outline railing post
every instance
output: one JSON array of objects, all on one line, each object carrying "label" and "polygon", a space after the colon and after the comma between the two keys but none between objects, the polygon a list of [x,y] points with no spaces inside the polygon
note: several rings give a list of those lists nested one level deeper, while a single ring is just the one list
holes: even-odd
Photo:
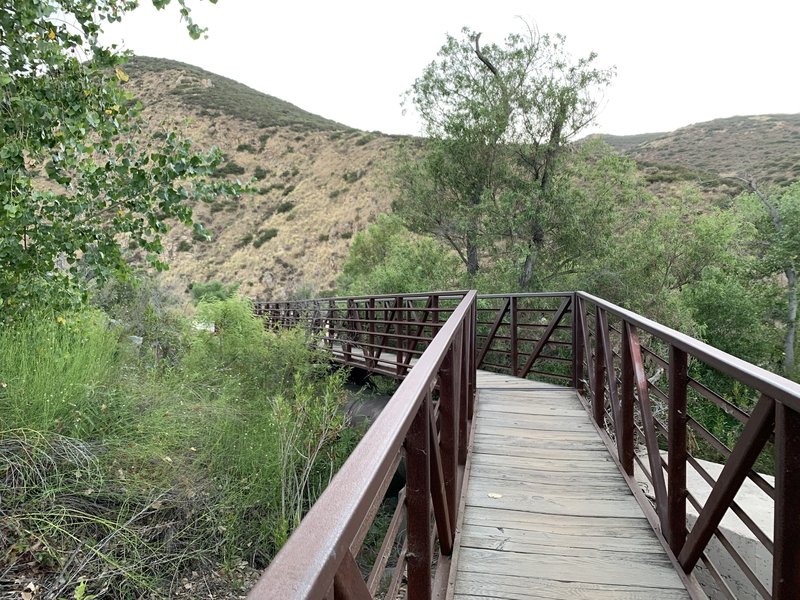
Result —
[{"label": "railing post", "polygon": [[404,360],[404,355],[403,350],[405,343],[402,337],[404,330],[403,322],[404,320],[404,304],[401,296],[396,296],[395,301],[395,320],[396,344],[396,374],[402,378],[403,373],[402,364]]},{"label": "railing post", "polygon": [[407,544],[407,580],[408,599],[413,600],[428,600],[431,596],[431,532],[430,525],[431,499],[429,454],[430,450],[430,394],[427,392],[413,421],[406,439],[405,452],[407,474],[406,497],[408,531]]},{"label": "railing post", "polygon": [[622,389],[620,413],[620,421],[616,428],[619,458],[624,471],[632,477],[634,473],[634,423],[633,418],[634,396],[634,367],[629,338],[631,334],[630,324],[624,321],[622,332],[622,366],[621,379]]},{"label": "railing post", "polygon": [[583,357],[584,353],[583,336],[583,329],[584,325],[583,320],[582,307],[577,292],[573,292],[572,298],[572,385],[579,393],[583,393]]},{"label": "railing post", "polygon": [[667,523],[666,538],[673,552],[677,556],[685,543],[687,534],[686,519],[686,500],[687,496],[686,481],[687,445],[687,430],[688,361],[686,352],[671,345],[669,361],[668,420],[668,458],[667,475],[668,479],[667,494]]},{"label": "railing post", "polygon": [[788,600],[796,597],[800,586],[800,539],[797,534],[800,530],[800,467],[800,414],[777,401],[775,408],[776,412],[775,435],[775,506],[774,527],[773,600]]},{"label": "railing post", "polygon": [[365,314],[369,323],[368,344],[368,348],[365,348],[365,355],[369,355],[370,359],[368,362],[369,368],[374,368],[376,365],[374,358],[376,354],[375,341],[375,322],[376,318],[375,311],[375,298],[370,298],[365,309]]},{"label": "railing post", "polygon": [[604,427],[604,400],[605,378],[605,360],[603,346],[601,342],[601,308],[596,305],[595,316],[594,347],[595,353],[594,386],[594,392],[592,395],[592,412],[594,420],[600,427]]},{"label": "railing post", "polygon": [[462,351],[464,338],[462,330],[455,338],[440,367],[439,376],[440,391],[439,396],[439,404],[441,419],[441,450],[448,511],[451,523],[455,526],[455,518],[458,500],[457,487],[460,440],[461,387],[462,369]]},{"label": "railing post", "polygon": [[519,371],[518,360],[518,335],[517,310],[518,298],[512,295],[510,298],[510,326],[511,350],[511,372],[512,376],[516,377]]}]

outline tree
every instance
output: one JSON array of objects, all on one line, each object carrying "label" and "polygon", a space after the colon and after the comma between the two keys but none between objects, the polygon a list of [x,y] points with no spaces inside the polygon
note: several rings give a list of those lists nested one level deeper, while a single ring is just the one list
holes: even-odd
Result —
[{"label": "tree", "polygon": [[[537,253],[544,245],[545,213],[540,206],[558,202],[555,182],[561,156],[568,142],[594,120],[598,106],[597,92],[609,84],[614,70],[595,68],[595,54],[574,62],[566,51],[564,36],[540,35],[530,29],[526,35],[510,34],[503,45],[480,46],[480,34],[464,28],[460,39],[451,36],[406,95],[423,119],[428,140],[422,160],[413,157],[401,170],[398,178],[400,194],[393,206],[412,230],[435,235],[453,247],[467,267],[472,278],[480,269],[480,252],[515,237],[521,250],[519,283],[524,287],[531,284]],[[503,232],[487,228],[486,211],[498,207],[504,194],[514,194],[529,201],[516,202],[516,213],[506,215],[509,221]]]},{"label": "tree", "polygon": [[749,192],[740,198],[740,203],[749,209],[759,233],[757,251],[761,256],[765,274],[779,274],[785,277],[785,289],[786,309],[783,320],[785,327],[783,350],[783,371],[786,376],[793,376],[795,372],[795,351],[798,310],[798,269],[800,265],[800,182],[796,182],[787,187],[776,187],[765,189],[752,177],[738,177]]},{"label": "tree", "polygon": [[380,215],[375,223],[355,236],[338,281],[339,289],[348,294],[406,293],[436,290],[445,290],[457,287],[458,279],[454,274],[457,270],[458,259],[438,241],[425,236],[415,236],[406,229],[395,215]]},{"label": "tree", "polygon": [[[37,299],[64,305],[81,298],[84,288],[79,273],[102,279],[126,268],[119,240],[128,238],[147,251],[154,267],[166,267],[157,259],[170,218],[192,225],[192,202],[213,199],[220,193],[238,193],[240,186],[206,179],[222,159],[218,150],[198,155],[188,141],[171,132],[162,140],[148,139],[141,120],[139,103],[125,91],[124,55],[98,40],[104,24],[118,21],[137,6],[136,0],[17,0],[0,9],[0,248],[0,302],[6,315],[23,309]],[[178,0],[190,35],[195,39],[204,32],[192,20],[183,0]],[[171,0],[152,0],[161,9]],[[200,234],[206,234],[201,225],[194,224]]]}]

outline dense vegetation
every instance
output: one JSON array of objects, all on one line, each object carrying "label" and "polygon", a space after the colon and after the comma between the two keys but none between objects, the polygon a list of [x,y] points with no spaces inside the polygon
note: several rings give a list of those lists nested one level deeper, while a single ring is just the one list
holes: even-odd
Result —
[{"label": "dense vegetation", "polygon": [[82,584],[88,593],[118,597],[166,597],[182,586],[179,579],[195,570],[218,573],[231,580],[240,561],[262,568],[278,549],[356,443],[356,432],[345,426],[341,410],[343,374],[328,374],[328,359],[302,331],[268,332],[251,313],[250,303],[236,299],[199,304],[195,323],[213,323],[215,331],[197,329],[178,311],[168,308],[152,285],[117,284],[97,296],[100,307],[70,313],[32,312],[0,332],[0,496],[2,503],[0,537],[13,542],[0,553],[0,569],[35,584],[53,598],[70,596]]}]

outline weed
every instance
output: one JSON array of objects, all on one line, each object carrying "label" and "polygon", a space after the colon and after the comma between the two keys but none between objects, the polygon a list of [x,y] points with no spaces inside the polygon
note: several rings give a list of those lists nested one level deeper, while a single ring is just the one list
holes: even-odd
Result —
[{"label": "weed", "polygon": [[260,166],[257,166],[254,171],[254,178],[258,180],[262,180],[266,178],[268,174],[268,170]]},{"label": "weed", "polygon": [[242,143],[237,146],[237,151],[242,152],[246,152],[255,154],[256,153],[256,149],[252,144],[248,143]]},{"label": "weed", "polygon": [[192,247],[192,243],[187,240],[182,240],[178,243],[177,250],[179,252],[186,252],[191,251]]}]

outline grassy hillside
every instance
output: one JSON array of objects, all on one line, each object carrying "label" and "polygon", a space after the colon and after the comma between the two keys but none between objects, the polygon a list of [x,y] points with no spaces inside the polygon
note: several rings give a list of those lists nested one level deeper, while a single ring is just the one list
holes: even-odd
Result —
[{"label": "grassy hillside", "polygon": [[[256,178],[255,192],[237,201],[230,200],[196,207],[196,215],[214,233],[211,243],[194,238],[191,231],[180,226],[171,231],[166,241],[165,258],[172,268],[162,277],[175,291],[184,292],[192,283],[214,280],[239,284],[246,295],[277,299],[332,289],[353,236],[390,209],[392,193],[388,176],[403,138],[358,131],[303,110],[291,104],[193,66],[165,59],[136,57],[125,67],[130,76],[129,89],[142,101],[152,137],[162,136],[166,125],[177,126],[202,147],[220,146],[228,158],[219,175],[244,180]],[[628,136],[600,135],[606,143],[637,160],[651,191],[663,198],[679,195],[688,182],[700,189],[706,201],[721,206],[742,189],[731,175],[752,175],[767,183],[782,183],[800,179],[800,115],[764,115],[723,119],[691,125],[670,133],[651,133]]]},{"label": "grassy hillside", "polygon": [[147,57],[134,57],[125,68],[132,76],[163,75],[166,84],[172,83],[169,90],[188,110],[197,111],[204,116],[226,115],[253,123],[262,128],[271,127],[288,127],[295,131],[346,130],[351,128],[305,111],[292,104],[272,96],[257,91],[231,79],[217,75],[194,66],[172,60]]},{"label": "grassy hillside", "polygon": [[[211,243],[194,238],[191,230],[178,226],[169,233],[165,246],[165,258],[171,267],[163,279],[176,291],[185,291],[192,283],[213,280],[242,283],[241,291],[250,296],[281,298],[304,292],[318,292],[331,289],[354,234],[373,222],[378,214],[388,211],[391,201],[387,181],[387,164],[393,160],[402,139],[350,129],[228,79],[171,60],[137,57],[125,68],[130,76],[128,88],[141,100],[152,137],[162,136],[167,124],[178,127],[201,147],[219,146],[228,157],[219,175],[244,180],[255,178],[255,193],[235,201],[231,200],[195,207],[195,214],[215,235]],[[132,247],[134,257],[140,251]]]},{"label": "grassy hillside", "polygon": [[800,179],[800,114],[785,115],[775,114],[723,118],[691,125],[666,134],[646,134],[639,136],[600,136],[608,143],[645,165],[675,165],[689,168],[716,177],[729,177],[735,175],[749,175],[768,183],[783,184]]}]

